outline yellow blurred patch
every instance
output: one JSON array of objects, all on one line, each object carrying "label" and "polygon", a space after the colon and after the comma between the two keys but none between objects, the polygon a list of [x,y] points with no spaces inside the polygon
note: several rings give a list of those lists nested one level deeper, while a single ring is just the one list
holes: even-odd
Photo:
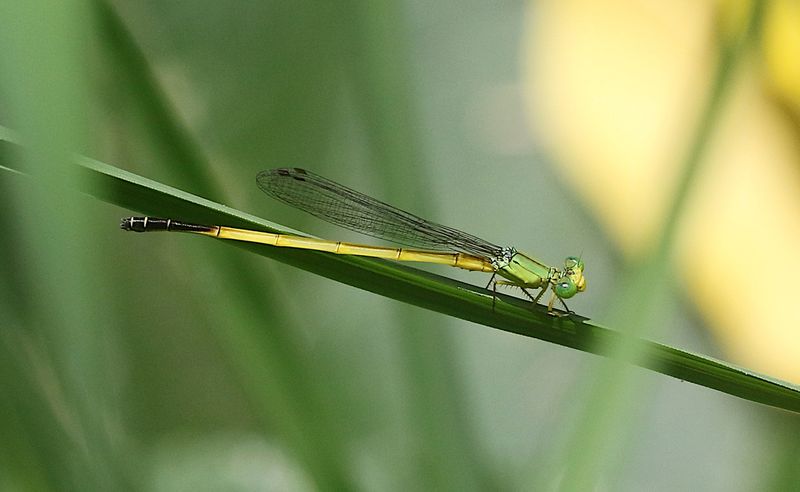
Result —
[{"label": "yellow blurred patch", "polygon": [[775,92],[790,106],[796,117],[800,117],[800,2],[795,0],[776,0],[769,3],[763,36],[763,49],[768,79]]},{"label": "yellow blurred patch", "polygon": [[[536,138],[548,148],[566,176],[629,258],[643,251],[661,225],[667,204],[712,77],[717,33],[740,27],[751,2],[734,0],[721,2],[678,1],[674,2],[556,0],[534,2],[529,13],[524,64],[529,115],[541,132]],[[800,161],[796,136],[798,131],[762,90],[761,61],[745,63],[726,103],[721,123],[716,130],[702,175],[694,183],[678,246],[676,261],[688,293],[706,318],[717,339],[738,363],[791,381],[800,382],[800,316],[792,303],[800,270]],[[778,60],[768,64],[781,67],[783,83],[798,92],[797,54],[794,41],[769,41],[785,27],[784,40],[800,35],[795,2],[789,12],[779,1],[769,12],[764,41],[767,53],[774,42],[784,47]]]},{"label": "yellow blurred patch", "polygon": [[597,212],[599,220],[609,228],[623,250],[631,254],[642,250],[658,225],[676,177],[675,149],[682,149],[691,129],[687,125],[687,113],[694,117],[709,70],[707,48],[711,9],[693,2],[648,2],[568,0],[538,2],[529,16],[526,57],[524,61],[531,117],[543,131],[540,137],[559,159],[564,172]]}]

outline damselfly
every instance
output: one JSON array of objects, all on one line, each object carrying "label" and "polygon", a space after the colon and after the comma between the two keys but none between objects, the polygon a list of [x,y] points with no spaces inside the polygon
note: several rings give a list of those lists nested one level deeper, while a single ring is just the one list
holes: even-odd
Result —
[{"label": "damselfly", "polygon": [[[536,304],[549,288],[553,293],[547,305],[548,313],[554,314],[553,305],[556,299],[570,312],[563,300],[585,290],[584,264],[581,258],[573,256],[566,257],[563,269],[548,266],[538,260],[511,247],[501,247],[467,233],[426,220],[303,169],[293,168],[279,168],[259,172],[256,183],[263,192],[290,205],[336,225],[371,236],[420,249],[397,248],[366,245],[219,226],[200,225],[171,219],[147,217],[130,217],[122,219],[121,228],[134,232],[167,231],[189,232],[220,238],[266,244],[272,246],[314,250],[338,254],[383,258],[393,260],[444,264],[468,270],[493,273],[487,287],[492,287],[494,307],[497,285],[518,287]],[[527,289],[541,289],[535,297]],[[506,280],[497,280],[498,275]]]}]

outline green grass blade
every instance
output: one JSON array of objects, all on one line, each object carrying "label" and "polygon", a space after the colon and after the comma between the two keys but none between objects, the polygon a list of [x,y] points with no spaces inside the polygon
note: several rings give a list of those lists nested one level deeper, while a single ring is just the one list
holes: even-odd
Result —
[{"label": "green grass blade", "polygon": [[[609,353],[611,360],[625,360],[642,366],[655,355],[631,341],[636,337],[655,336],[655,324],[651,322],[668,299],[673,285],[671,261],[680,221],[684,214],[695,178],[704,164],[713,134],[717,127],[738,71],[759,30],[763,2],[757,1],[750,4],[750,10],[739,30],[719,41],[716,64],[697,124],[681,164],[676,187],[667,208],[666,220],[654,238],[653,246],[641,257],[626,266],[609,318],[614,327],[630,336],[617,346]],[[583,490],[595,484],[603,473],[607,473],[625,459],[619,452],[632,432],[629,425],[640,405],[645,388],[625,364],[607,363],[598,368],[587,385],[587,402],[582,412],[576,416],[565,460],[568,464],[564,480],[560,485],[561,490]],[[705,385],[739,391],[738,396],[753,399],[753,375],[740,370],[740,375],[718,361],[681,357],[681,368],[701,364]],[[595,453],[599,445],[611,451],[607,453]]]},{"label": "green grass blade", "polygon": [[[222,267],[205,269],[197,274],[208,276],[197,285],[215,284],[219,292],[214,298],[216,306],[227,306],[228,317],[217,309],[209,310],[206,316],[217,340],[237,376],[265,435],[277,435],[285,451],[300,462],[321,489],[353,489],[344,457],[347,453],[347,436],[335,422],[334,412],[317,410],[325,407],[325,386],[319,375],[325,371],[317,360],[309,357],[302,335],[293,327],[304,323],[288,300],[272,293],[281,291],[280,284],[268,275],[257,275],[251,267],[252,257],[232,256]],[[214,175],[206,150],[196,139],[168,95],[146,50],[141,47],[117,7],[104,0],[93,0],[92,4],[102,51],[109,93],[129,103],[124,131],[137,141],[136,149],[121,158],[139,163],[141,152],[145,154],[141,168],[143,174],[157,173],[158,180],[172,183],[219,202],[226,202],[224,187]],[[318,162],[320,149],[327,148],[324,136],[328,112],[322,110],[308,94],[317,94],[324,107],[335,107],[334,100],[315,87],[321,79],[308,76],[310,67],[317,67],[314,60],[304,57],[304,63],[292,63],[291,89],[295,102],[286,102],[287,114],[269,112],[276,128],[260,127],[267,133],[283,133],[289,115],[302,115],[303,138],[312,142],[299,141],[289,145],[292,162],[296,162],[298,148],[306,149]],[[282,87],[287,73],[267,63],[270,68],[256,76],[258,91],[281,101],[271,88]],[[186,251],[183,260],[189,264],[217,264],[214,256]],[[279,58],[296,45],[276,32],[279,41],[270,50]],[[264,32],[274,32],[275,25],[294,34],[293,21],[271,18]],[[269,333],[251,319],[270,320]],[[260,99],[239,94],[257,106]],[[324,31],[313,29],[314,37],[325,37]],[[208,289],[199,288],[197,295],[209,295]]]},{"label": "green grass blade", "polygon": [[[229,245],[312,272],[325,277],[397,300],[483,325],[599,355],[613,352],[614,348],[626,340],[622,334],[578,316],[557,318],[547,315],[543,306],[532,310],[527,301],[500,294],[494,312],[491,297],[485,289],[406,266],[384,261],[236,242]],[[178,217],[187,220],[272,231],[294,233],[298,232],[282,226],[87,158],[79,158],[78,163],[86,178],[80,182],[88,183],[83,191],[102,200],[146,214]],[[650,341],[636,340],[635,344],[644,356],[638,359],[641,366],[667,375],[756,402],[800,413],[800,388],[721,361]],[[25,170],[10,168],[17,163],[4,157],[17,146],[9,140],[7,132],[0,132],[0,164],[6,172]],[[116,224],[109,224],[109,233],[124,233],[116,230]],[[134,235],[130,240],[142,240]]]},{"label": "green grass blade", "polygon": [[[420,96],[413,77],[413,41],[406,18],[407,5],[389,2],[356,2],[336,11],[340,22],[351,29],[336,31],[336,45],[346,46],[349,56],[343,58],[351,93],[358,94],[352,100],[356,121],[362,122],[370,160],[369,169],[379,181],[379,195],[391,203],[401,203],[410,189],[423,191],[431,187],[433,167],[423,135],[421,114],[416,104]],[[404,379],[401,412],[407,427],[409,447],[404,453],[410,458],[410,469],[419,470],[419,487],[424,489],[491,490],[499,488],[499,475],[486,458],[488,454],[470,410],[467,383],[452,348],[457,342],[458,333],[450,329],[429,329],[429,314],[421,310],[395,309],[387,313],[398,326],[408,327],[394,336]],[[435,210],[435,193],[415,193],[414,205],[418,211]]]},{"label": "green grass blade", "polygon": [[185,186],[191,186],[197,194],[217,200],[223,200],[223,192],[211,173],[211,167],[201,147],[197,145],[190,132],[180,121],[173,106],[159,84],[153,68],[114,7],[105,0],[94,0],[91,4],[97,27],[98,36],[102,40],[100,44],[109,59],[109,71],[124,79],[124,83],[129,89],[145,119],[148,144],[159,151],[163,156],[163,161],[172,164],[163,168],[165,173],[176,179]]}]

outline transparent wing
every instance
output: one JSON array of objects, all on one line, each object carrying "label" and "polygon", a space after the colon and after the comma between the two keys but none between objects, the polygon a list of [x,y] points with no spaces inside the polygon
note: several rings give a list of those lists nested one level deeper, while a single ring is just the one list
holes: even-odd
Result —
[{"label": "transparent wing", "polygon": [[279,168],[262,171],[257,176],[257,184],[266,194],[333,224],[364,234],[413,247],[442,251],[463,252],[490,260],[503,256],[503,248],[461,231],[426,220],[305,170],[297,168]]}]

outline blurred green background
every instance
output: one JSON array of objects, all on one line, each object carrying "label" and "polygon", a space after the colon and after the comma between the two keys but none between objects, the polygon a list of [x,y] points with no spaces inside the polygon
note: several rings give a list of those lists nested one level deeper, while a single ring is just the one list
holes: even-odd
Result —
[{"label": "blurred green background", "polygon": [[[301,166],[423,216],[532,253],[553,265],[569,254],[583,254],[590,289],[569,307],[602,323],[613,302],[621,256],[528,128],[547,124],[524,113],[521,60],[527,2],[155,2],[137,2],[4,2],[0,15],[0,125],[15,129],[35,151],[24,156],[34,178],[0,171],[2,281],[0,285],[0,489],[13,490],[555,490],[570,472],[568,459],[582,446],[576,424],[593,413],[587,390],[602,360],[593,356],[457,320],[379,297],[203,238],[166,235],[137,236],[118,230],[119,217],[135,214],[72,191],[76,179],[64,165],[66,152],[77,152],[250,213],[324,237],[364,241],[265,198],[253,181],[261,168]],[[635,372],[639,392],[622,422],[603,431],[622,440],[587,452],[598,457],[598,490],[780,490],[797,479],[797,420],[794,416],[643,370]],[[691,306],[676,294],[659,308],[660,341],[724,358]],[[438,269],[442,273],[483,285],[489,277]]]}]

